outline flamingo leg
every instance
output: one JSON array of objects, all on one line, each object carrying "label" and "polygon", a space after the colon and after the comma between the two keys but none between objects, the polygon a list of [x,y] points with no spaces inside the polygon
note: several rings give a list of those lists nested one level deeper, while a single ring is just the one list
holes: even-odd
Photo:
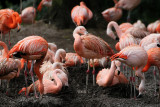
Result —
[{"label": "flamingo leg", "polygon": [[2,30],[1,33],[1,39],[3,42],[2,37]]},{"label": "flamingo leg", "polygon": [[34,93],[36,98],[38,98],[36,91],[36,89],[34,79],[33,70],[34,60],[32,60],[31,68],[30,71],[30,75],[31,75],[34,88]]},{"label": "flamingo leg", "polygon": [[131,91],[130,98],[132,98],[132,74],[133,70],[131,68],[130,77],[130,85]]},{"label": "flamingo leg", "polygon": [[8,95],[9,88],[9,84],[10,80],[7,80],[7,84],[6,95]]},{"label": "flamingo leg", "polygon": [[2,84],[2,80],[0,78],[0,87]]},{"label": "flamingo leg", "polygon": [[[160,100],[160,79],[159,82],[159,92],[158,97]],[[158,66],[159,72],[159,78],[160,76],[160,68]]]},{"label": "flamingo leg", "polygon": [[86,72],[86,90],[88,90],[88,84],[89,72],[90,66],[89,68],[90,60],[89,58],[88,61],[88,68]]},{"label": "flamingo leg", "polygon": [[157,83],[156,80],[157,82],[156,77],[156,67],[154,65],[153,73],[155,84],[155,97],[157,94]]},{"label": "flamingo leg", "polygon": [[93,86],[95,86],[95,68],[94,63],[94,59],[92,59],[93,69],[92,73],[93,75]]},{"label": "flamingo leg", "polygon": [[131,19],[130,18],[131,10],[128,11],[127,22],[130,22]]},{"label": "flamingo leg", "polygon": [[[25,68],[24,72],[25,78],[26,89],[28,87],[27,76],[27,63],[24,63]],[[28,97],[28,90],[26,90],[26,97]]]},{"label": "flamingo leg", "polygon": [[135,78],[136,80],[135,75],[135,70],[133,70],[134,72],[133,71],[133,76],[134,88],[134,99],[136,99],[136,82]]},{"label": "flamingo leg", "polygon": [[[9,50],[11,47],[10,36],[10,30],[9,33]],[[5,39],[4,38],[4,40],[5,40]]]}]

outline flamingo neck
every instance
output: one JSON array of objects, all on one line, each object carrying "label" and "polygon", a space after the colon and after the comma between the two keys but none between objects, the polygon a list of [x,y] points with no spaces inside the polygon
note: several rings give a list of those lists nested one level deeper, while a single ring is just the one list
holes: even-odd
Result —
[{"label": "flamingo neck", "polygon": [[4,49],[3,52],[2,56],[3,54],[3,57],[7,57],[9,51],[7,46],[4,42],[0,41],[0,47],[1,45]]},{"label": "flamingo neck", "polygon": [[65,54],[65,51],[61,49],[57,50],[57,51],[55,55],[55,62],[62,62],[62,59],[66,59],[64,58],[66,57],[63,58],[63,54]]},{"label": "flamingo neck", "polygon": [[14,13],[13,13],[10,18],[10,19],[11,20],[6,22],[6,26],[8,26],[8,28],[13,29],[17,27],[16,17],[14,15]]},{"label": "flamingo neck", "polygon": [[121,38],[122,32],[117,23],[113,21],[109,23],[107,27],[107,34],[113,37],[113,38],[117,38],[116,37],[112,30],[112,27],[114,27],[114,29],[115,29],[117,34],[119,38]]},{"label": "flamingo neck", "polygon": [[143,69],[142,72],[147,72],[151,65],[150,65],[148,61],[147,63]]},{"label": "flamingo neck", "polygon": [[76,34],[73,35],[75,39],[74,42],[74,49],[77,53],[77,51],[81,51],[82,49],[82,41],[80,35]]}]

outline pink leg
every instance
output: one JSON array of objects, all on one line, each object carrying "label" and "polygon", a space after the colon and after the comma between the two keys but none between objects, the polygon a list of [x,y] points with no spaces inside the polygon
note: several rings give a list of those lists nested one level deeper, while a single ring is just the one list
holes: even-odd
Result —
[{"label": "pink leg", "polygon": [[10,38],[10,30],[9,32],[9,49],[11,49],[11,45]]},{"label": "pink leg", "polygon": [[90,69],[89,65],[90,63],[90,59],[88,59],[88,68],[86,72],[87,76],[86,74],[86,92],[88,89],[88,83],[89,71],[89,67]]},{"label": "pink leg", "polygon": [[93,75],[93,86],[95,86],[95,68],[94,63],[94,59],[92,59],[93,69],[92,73]]},{"label": "pink leg", "polygon": [[[27,76],[27,63],[24,63],[25,65],[24,64],[25,68],[24,72],[25,78],[26,89],[28,87]],[[28,97],[28,90],[26,90],[26,97]]]}]

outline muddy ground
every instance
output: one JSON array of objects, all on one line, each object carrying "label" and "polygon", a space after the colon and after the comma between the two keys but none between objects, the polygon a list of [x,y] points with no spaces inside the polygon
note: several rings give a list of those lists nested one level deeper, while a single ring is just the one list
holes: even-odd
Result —
[{"label": "muddy ground", "polygon": [[[130,86],[128,85],[124,85],[122,84],[111,87],[102,88],[97,85],[93,87],[92,84],[92,75],[90,72],[89,82],[88,93],[85,92],[85,75],[86,77],[85,71],[87,70],[87,66],[85,63],[84,65],[73,67],[69,67],[68,70],[70,74],[69,75],[69,87],[67,88],[63,88],[61,92],[58,94],[54,95],[50,94],[44,95],[42,99],[36,99],[33,94],[29,94],[29,98],[26,98],[24,94],[18,95],[18,91],[23,87],[25,86],[23,71],[21,73],[19,77],[11,80],[10,85],[10,89],[8,94],[7,96],[5,91],[6,89],[4,86],[0,88],[0,107],[38,107],[36,106],[43,107],[56,107],[54,106],[65,107],[100,107],[160,107],[160,103],[158,99],[154,94],[154,81],[152,73],[152,67],[146,74],[146,91],[143,96],[143,97],[138,99],[130,98]],[[13,46],[18,41],[22,39],[27,36],[34,35],[32,34],[38,35],[43,37],[49,42],[53,42],[57,44],[58,48],[63,48],[68,52],[74,52],[73,45],[73,38],[72,33],[74,29],[74,27],[69,29],[57,29],[53,24],[49,25],[42,22],[38,22],[33,25],[22,25],[21,30],[18,34],[16,30],[12,30],[11,33],[11,42]],[[116,43],[116,41],[114,41],[108,37],[107,37],[105,33],[105,29],[95,28],[87,28],[88,32],[89,32],[98,36],[99,36],[109,43],[110,46],[115,50],[114,46]],[[97,72],[103,68],[96,68],[96,72]],[[29,83],[31,84],[32,83],[31,78],[29,78]],[[8,35],[6,35],[6,39],[8,39]],[[2,82],[5,84],[5,81]]]}]

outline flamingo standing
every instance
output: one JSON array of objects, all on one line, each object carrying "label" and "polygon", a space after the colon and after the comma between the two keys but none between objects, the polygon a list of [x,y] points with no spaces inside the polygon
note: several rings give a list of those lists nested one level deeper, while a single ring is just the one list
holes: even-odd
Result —
[{"label": "flamingo standing", "polygon": [[102,14],[104,18],[107,22],[114,21],[118,21],[122,16],[122,10],[120,9],[118,9],[114,7],[107,9],[102,12]]},{"label": "flamingo standing", "polygon": [[[158,47],[154,47],[156,48],[152,48],[147,51],[148,56],[148,60],[146,65],[143,69],[143,72],[149,71],[147,70],[152,66],[157,66],[157,67],[159,71],[159,75],[160,73],[160,48]],[[156,93],[156,83],[155,85],[155,95]],[[159,98],[160,96],[160,90],[159,92]],[[155,80],[156,82],[156,78],[154,78]],[[156,74],[156,72],[153,73]]]},{"label": "flamingo standing", "polygon": [[[131,45],[133,46],[129,46],[125,48],[118,53],[114,55],[111,57],[111,61],[115,60],[115,59],[120,61],[128,65],[129,66],[133,67],[137,70],[135,72],[137,76],[141,78],[141,82],[139,86],[139,95],[136,97],[141,97],[143,92],[145,88],[145,78],[143,72],[142,74],[142,70],[147,63],[148,57],[147,52],[141,47],[137,45]],[[135,95],[135,90],[134,92],[134,97]],[[134,86],[135,88],[135,83]]]},{"label": "flamingo standing", "polygon": [[103,69],[100,71],[99,72],[97,75],[96,79],[96,83],[100,86],[106,87],[109,86],[113,86],[117,84],[128,84],[128,80],[127,79],[123,74],[124,73],[122,73],[117,70],[116,71],[116,66],[114,61],[112,61],[111,64],[111,68],[109,69]]},{"label": "flamingo standing", "polygon": [[[55,69],[51,74],[52,77],[53,75],[54,80],[47,79],[45,78],[43,79],[44,87],[44,94],[50,93],[55,94],[56,94],[60,91],[61,91],[63,85],[61,80],[58,76],[59,73],[63,73],[63,71],[59,69]],[[23,92],[24,92],[28,91],[29,93],[33,92],[34,88],[33,89],[33,84],[30,85],[30,86],[26,88],[27,87],[22,88],[19,92],[19,94]],[[36,89],[37,91],[41,92],[38,88],[40,84],[41,83],[37,80],[35,83]]]},{"label": "flamingo standing", "polygon": [[30,24],[35,22],[36,13],[36,9],[33,7],[28,7],[23,10],[22,11],[21,15],[20,16],[22,20],[23,23]]},{"label": "flamingo standing", "polygon": [[8,48],[6,44],[4,42],[0,41],[0,46],[2,46],[4,48],[3,51],[2,55],[0,57],[0,62],[2,62],[0,66],[0,79],[6,79],[7,81],[7,89],[8,91],[9,85],[10,80],[16,77],[19,77],[19,75],[21,68],[21,64],[20,60],[11,58],[7,59],[9,60],[4,61],[4,60],[7,56],[8,52]]},{"label": "flamingo standing", "polygon": [[[89,60],[92,59],[92,60],[96,58],[99,58],[97,59],[108,56],[112,56],[114,53],[110,46],[109,46],[107,42],[106,42],[102,39],[98,37],[91,34],[87,34],[87,29],[86,31],[85,27],[81,26],[77,26],[73,32],[73,36],[75,40],[74,41],[74,49],[75,51],[78,55],[87,59],[89,59],[88,61],[88,69],[86,73],[87,73],[86,80],[86,89],[88,85],[88,80],[89,66],[90,62]],[[95,85],[95,68],[93,63],[93,73],[92,71],[93,77],[93,85]]]},{"label": "flamingo standing", "polygon": [[[1,21],[0,25],[1,39],[2,41],[2,33],[4,35],[9,32],[9,44],[11,47],[10,36],[10,30],[12,29],[16,29],[14,28],[18,27],[18,29],[17,33],[20,29],[20,25],[22,21],[21,18],[18,13],[11,9],[1,9],[0,12],[0,16],[1,14],[0,19],[0,23]],[[5,38],[4,39],[5,41]]]},{"label": "flamingo standing", "polygon": [[85,25],[87,24],[88,20],[90,20],[93,16],[93,15],[92,11],[88,8],[84,2],[80,2],[80,6],[76,5],[78,6],[73,7],[73,9],[71,11],[71,16],[72,20],[75,24],[76,26]]},{"label": "flamingo standing", "polygon": [[[38,78],[40,83],[39,87],[41,98],[44,90],[43,83],[42,81],[43,77],[43,76],[39,71],[40,66],[42,63],[46,54],[48,49],[48,45],[47,41],[43,38],[39,36],[35,36],[35,35],[33,36],[29,36],[21,40],[16,44],[13,47],[9,52],[8,54],[8,58],[11,54],[19,54],[19,57],[21,57],[27,60],[32,60],[31,70],[30,71],[32,78],[33,83],[34,85],[33,71],[32,73],[33,69],[34,60],[36,60],[34,67],[34,71],[36,74]],[[36,93],[36,89],[35,92],[35,96],[37,97]]]},{"label": "flamingo standing", "polygon": [[127,22],[128,21],[130,21],[130,14],[132,10],[140,4],[141,0],[122,0],[116,1],[118,0],[113,0],[115,3],[115,7],[117,8],[121,8],[127,10],[128,10]]}]

